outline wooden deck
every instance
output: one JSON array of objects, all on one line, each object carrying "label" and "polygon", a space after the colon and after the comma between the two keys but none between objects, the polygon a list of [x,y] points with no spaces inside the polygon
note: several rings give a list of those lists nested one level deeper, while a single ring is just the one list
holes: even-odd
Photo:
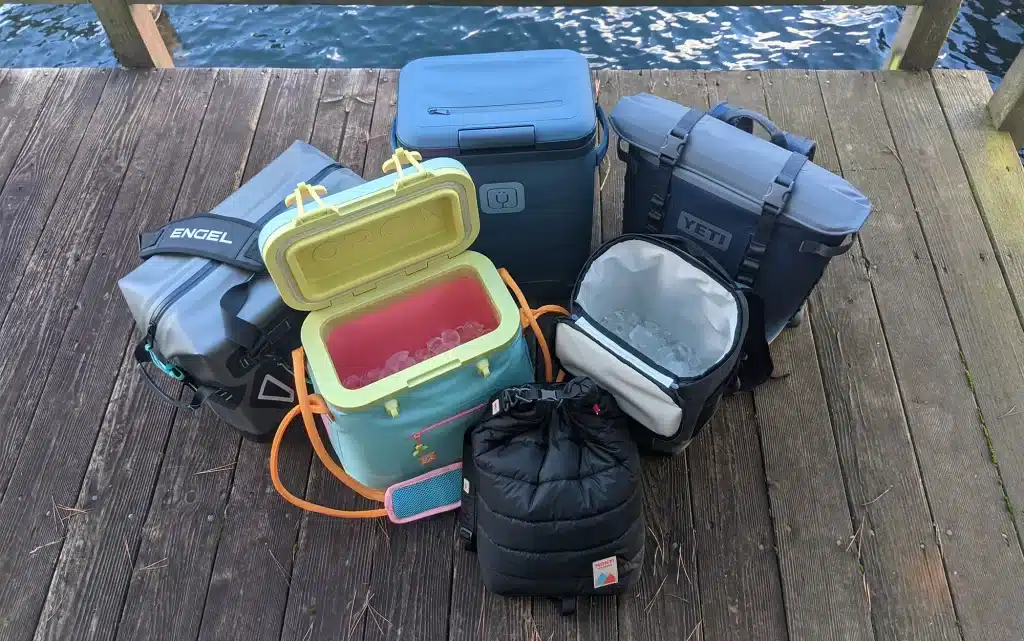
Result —
[{"label": "wooden deck", "polygon": [[[295,511],[273,492],[267,470],[267,447],[241,440],[204,413],[174,412],[150,394],[131,367],[132,322],[115,284],[137,261],[136,233],[213,206],[296,139],[306,139],[370,178],[379,174],[395,103],[395,70],[14,70],[0,70],[0,542],[0,639],[231,641],[379,640],[454,641],[508,640],[1009,641],[1024,640],[1024,362],[1024,171],[1008,136],[994,132],[982,119],[990,89],[981,72],[599,72],[606,109],[620,96],[648,90],[702,108],[723,99],[765,111],[781,125],[819,140],[818,163],[847,177],[873,200],[876,210],[854,251],[834,261],[810,302],[810,323],[786,332],[772,346],[782,377],[727,402],[686,456],[649,461],[644,478],[649,529],[645,573],[636,591],[620,598],[584,602],[577,617],[562,618],[548,601],[495,598],[481,588],[473,557],[457,546],[452,515],[404,526],[332,520]],[[284,482],[323,503],[354,507],[360,502],[311,462],[310,449],[292,445],[284,455]],[[609,239],[620,227],[622,166],[613,160],[601,197],[600,235]]]}]

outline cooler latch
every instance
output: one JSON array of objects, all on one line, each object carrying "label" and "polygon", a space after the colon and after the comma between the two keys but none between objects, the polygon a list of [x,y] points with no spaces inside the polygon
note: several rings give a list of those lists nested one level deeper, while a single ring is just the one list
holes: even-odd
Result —
[{"label": "cooler latch", "polygon": [[458,131],[458,144],[460,151],[469,151],[508,148],[523,148],[535,146],[536,142],[535,129],[533,125],[525,126],[502,127],[474,129],[463,129]]}]

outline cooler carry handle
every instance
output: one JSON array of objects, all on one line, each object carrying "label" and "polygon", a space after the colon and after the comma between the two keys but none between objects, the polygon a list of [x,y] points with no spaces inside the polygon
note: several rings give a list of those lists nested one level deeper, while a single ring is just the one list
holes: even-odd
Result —
[{"label": "cooler carry handle", "polygon": [[749,134],[753,134],[754,123],[758,124],[769,134],[771,142],[781,148],[806,156],[809,160],[813,160],[816,149],[816,142],[812,139],[794,134],[783,130],[761,113],[752,110],[734,107],[727,102],[722,102],[711,110],[710,115]]},{"label": "cooler carry handle", "polygon": [[260,228],[247,221],[203,211],[183,219],[175,220],[154,231],[139,234],[139,254],[141,259],[163,254],[181,255],[205,258],[253,272],[262,271],[264,267],[257,243]]},{"label": "cooler carry handle", "polygon": [[[595,103],[596,116],[600,126],[600,141],[597,149],[597,153],[595,165],[599,167],[607,154],[611,132],[610,124],[604,111],[598,103]],[[390,140],[392,151],[396,151],[401,148],[394,122],[397,122],[397,114],[390,129]]]}]

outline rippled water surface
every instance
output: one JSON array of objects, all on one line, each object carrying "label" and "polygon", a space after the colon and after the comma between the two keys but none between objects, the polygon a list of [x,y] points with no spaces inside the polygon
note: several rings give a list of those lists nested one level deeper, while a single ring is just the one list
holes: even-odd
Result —
[{"label": "rippled water surface", "polygon": [[[429,55],[533,48],[566,47],[582,51],[599,67],[632,68],[879,68],[895,33],[903,9],[892,7],[725,7],[692,10],[665,8],[404,7],[244,6],[165,6],[179,38],[173,53],[178,66],[399,67],[413,58]],[[0,5],[0,66],[112,66],[116,64],[89,5],[7,5]],[[939,66],[985,69],[994,81],[1004,73],[1024,41],[1024,4],[1019,0],[965,0]]]}]

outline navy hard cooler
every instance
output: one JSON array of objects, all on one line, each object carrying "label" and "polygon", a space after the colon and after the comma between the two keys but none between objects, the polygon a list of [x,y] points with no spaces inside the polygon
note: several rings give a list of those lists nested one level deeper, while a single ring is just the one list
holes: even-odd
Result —
[{"label": "navy hard cooler", "polygon": [[595,100],[589,65],[581,54],[563,49],[422,58],[409,63],[401,71],[398,84],[397,113],[391,132],[393,147],[419,151],[424,158],[448,157],[457,159],[467,168],[477,187],[482,230],[471,248],[489,257],[497,266],[509,268],[531,301],[565,300],[591,249],[597,170],[607,153],[609,125]]}]

